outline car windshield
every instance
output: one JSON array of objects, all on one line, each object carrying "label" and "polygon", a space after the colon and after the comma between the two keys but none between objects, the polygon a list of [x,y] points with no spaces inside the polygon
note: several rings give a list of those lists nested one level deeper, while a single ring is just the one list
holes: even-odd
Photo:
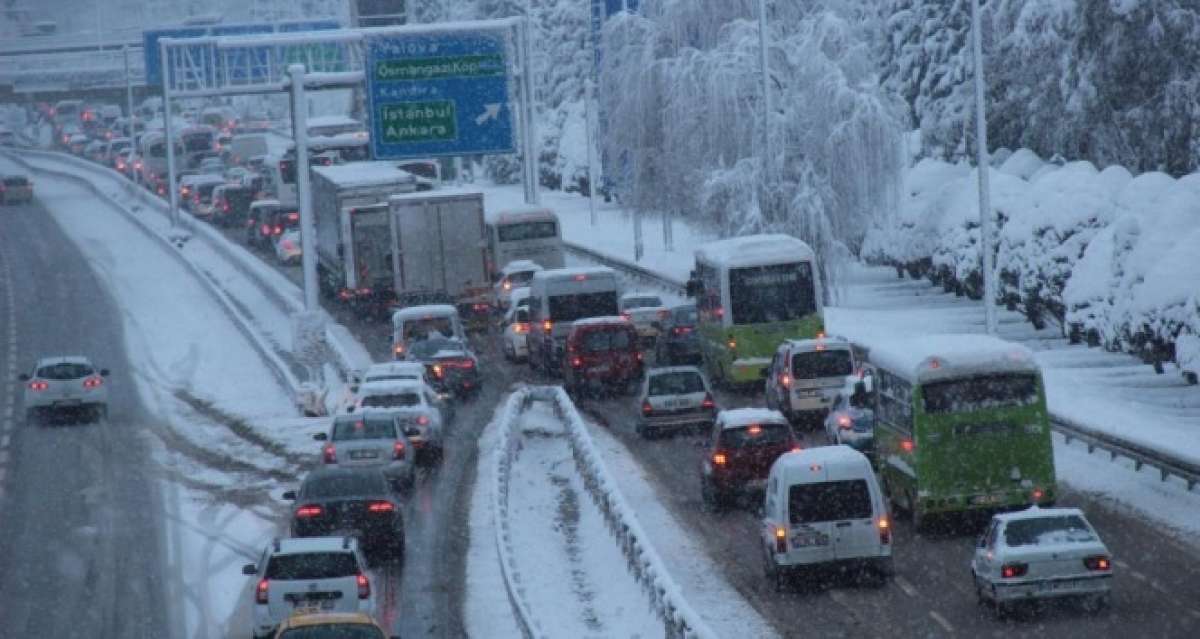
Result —
[{"label": "car windshield", "polygon": [[780,445],[788,442],[791,436],[790,429],[786,424],[764,423],[723,429],[719,438],[720,448],[735,449],[751,447]]},{"label": "car windshield", "polygon": [[270,557],[264,578],[276,580],[309,580],[339,578],[358,575],[359,569],[354,553],[348,551],[340,552],[318,552],[279,554]]},{"label": "car windshield", "polygon": [[643,297],[635,297],[625,298],[623,301],[624,308],[628,309],[632,309],[652,307],[659,307],[663,305],[660,298],[651,296],[647,296]]},{"label": "car windshield", "polygon": [[586,330],[579,341],[579,349],[585,353],[594,353],[615,350],[628,350],[635,342],[630,330],[623,328],[614,329]]},{"label": "car windshield", "polygon": [[89,365],[77,363],[59,363],[39,368],[35,376],[42,379],[53,380],[68,380],[79,379],[94,374],[94,369]]},{"label": "car windshield", "polygon": [[856,519],[871,519],[872,511],[869,490],[865,480],[856,480],[833,481],[805,484],[796,484],[789,487],[788,498],[789,520],[792,524],[815,523]]},{"label": "car windshield", "polygon": [[548,307],[550,319],[555,322],[572,322],[579,319],[593,317],[613,316],[618,314],[617,295],[616,290],[606,292],[550,295]]},{"label": "car windshield", "polygon": [[399,393],[390,393],[370,394],[363,397],[361,405],[365,408],[373,407],[386,408],[393,408],[419,406],[420,402],[419,395],[415,392],[401,392]]},{"label": "car windshield", "polygon": [[405,341],[420,339],[433,338],[439,336],[449,337],[454,335],[454,327],[451,317],[445,316],[433,316],[404,321],[403,336]]},{"label": "car windshield", "polygon": [[302,627],[288,629],[278,636],[277,639],[385,639],[383,635],[378,628],[370,625],[350,623],[328,623],[330,624],[306,625]]},{"label": "car windshield", "polygon": [[797,379],[808,379],[830,377],[843,377],[853,373],[853,365],[850,350],[834,349],[798,353],[794,355],[792,360],[793,376]]},{"label": "car windshield", "polygon": [[381,475],[373,473],[352,473],[310,477],[303,486],[301,497],[307,499],[319,499],[370,496],[384,494],[386,489]]},{"label": "car windshield", "polygon": [[431,359],[435,357],[440,353],[449,352],[459,354],[464,354],[464,350],[462,344],[456,340],[440,338],[431,338],[419,341],[413,344],[410,349],[410,356],[420,359]]},{"label": "car windshield", "polygon": [[332,440],[337,441],[379,439],[394,439],[396,435],[393,421],[389,419],[377,419],[365,418],[352,420],[340,420],[334,424]]},{"label": "car windshield", "polygon": [[1013,374],[1009,375],[993,375],[927,383],[921,387],[925,413],[944,413],[971,412],[990,409],[1028,406],[1037,403],[1039,396],[1037,376],[1031,374]]},{"label": "car windshield", "polygon": [[1096,541],[1096,537],[1089,525],[1079,515],[1060,515],[1011,520],[1007,523],[1004,529],[1005,544],[1010,547],[1064,544]]},{"label": "car windshield", "polygon": [[650,378],[648,384],[648,392],[651,396],[666,395],[677,395],[706,392],[702,376],[697,372],[674,372],[670,373],[655,374]]},{"label": "car windshield", "polygon": [[514,288],[520,286],[522,286],[530,282],[536,271],[519,271],[513,273],[508,276],[508,280]]}]

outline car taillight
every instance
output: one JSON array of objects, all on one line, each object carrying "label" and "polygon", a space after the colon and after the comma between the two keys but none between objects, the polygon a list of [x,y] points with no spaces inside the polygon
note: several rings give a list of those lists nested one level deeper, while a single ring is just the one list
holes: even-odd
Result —
[{"label": "car taillight", "polygon": [[641,409],[643,415],[648,416],[653,413],[653,407],[648,400],[644,400],[642,404]]},{"label": "car taillight", "polygon": [[1044,496],[1044,491],[1040,488],[1035,488],[1031,493],[1031,498],[1034,503],[1040,502]]},{"label": "car taillight", "polygon": [[1028,565],[1024,563],[1008,563],[1001,566],[1001,578],[1008,579],[1022,577],[1027,573]]},{"label": "car taillight", "polygon": [[332,444],[326,444],[323,448],[323,461],[327,464],[333,464],[337,462],[336,453],[336,447]]},{"label": "car taillight", "polygon": [[269,600],[269,579],[263,578],[258,583],[255,592],[255,600],[256,604],[267,605]]},{"label": "car taillight", "polygon": [[416,421],[418,425],[424,426],[429,424],[431,419],[426,415],[419,415]]},{"label": "car taillight", "polygon": [[100,387],[102,385],[103,381],[102,377],[98,376],[93,376],[86,379],[83,383],[83,387],[87,389],[92,389]]},{"label": "car taillight", "polygon": [[279,235],[283,232],[283,227],[279,225],[277,225],[270,231],[275,235]]},{"label": "car taillight", "polygon": [[396,344],[393,348],[394,353],[396,356],[400,356],[404,354],[405,348],[403,344]]},{"label": "car taillight", "polygon": [[1096,555],[1084,558],[1083,563],[1088,570],[1097,571],[1111,571],[1111,561],[1107,556],[1101,555]]},{"label": "car taillight", "polygon": [[914,442],[910,439],[905,439],[900,442],[900,446],[903,452],[910,453],[915,450],[915,446]]},{"label": "car taillight", "polygon": [[354,293],[351,289],[343,288],[339,290],[338,294],[338,298],[344,301],[351,299],[353,297]]},{"label": "car taillight", "polygon": [[775,527],[774,535],[775,541],[775,552],[781,554],[787,552],[787,530],[783,527]]},{"label": "car taillight", "polygon": [[627,321],[631,321],[632,317],[631,313],[627,312],[621,312],[621,317]]},{"label": "car taillight", "polygon": [[36,380],[30,382],[29,385],[30,390],[40,392],[48,389],[48,383],[44,381]]},{"label": "car taillight", "polygon": [[706,393],[706,395],[701,405],[703,409],[710,410],[715,409],[715,403],[714,399],[710,393]]},{"label": "car taillight", "polygon": [[635,357],[638,362],[642,362],[644,359],[644,354],[640,351],[635,352]]},{"label": "car taillight", "polygon": [[444,373],[443,367],[439,364],[435,364],[432,368],[435,377],[439,379],[443,377]]},{"label": "car taillight", "polygon": [[519,334],[523,334],[528,332],[528,324],[519,322],[514,324],[514,333]]},{"label": "car taillight", "polygon": [[264,235],[270,235],[271,233],[271,227],[267,224],[263,224],[260,229],[261,234]]},{"label": "car taillight", "polygon": [[543,321],[542,326],[544,333],[551,333],[553,326],[553,322],[548,319]]},{"label": "car taillight", "polygon": [[672,329],[673,334],[678,336],[679,335],[683,335],[691,332],[692,328],[687,326],[677,326]]},{"label": "car taillight", "polygon": [[881,517],[876,524],[879,531],[879,539],[881,544],[890,544],[891,538],[891,533],[890,522],[887,517]]},{"label": "car taillight", "polygon": [[727,455],[723,452],[714,452],[712,456],[712,461],[714,465],[718,466],[722,466],[726,465],[727,461]]},{"label": "car taillight", "polygon": [[843,430],[847,430],[851,429],[853,423],[852,419],[848,416],[843,414],[837,417],[837,423],[839,428]]},{"label": "car taillight", "polygon": [[368,296],[372,294],[372,289],[364,287],[357,289],[357,294],[360,296]]},{"label": "car taillight", "polygon": [[282,248],[289,251],[294,249],[293,242],[289,239],[284,239],[281,243]]},{"label": "car taillight", "polygon": [[295,514],[297,518],[305,518],[318,517],[323,514],[323,508],[319,505],[304,505],[297,509]]},{"label": "car taillight", "polygon": [[360,573],[357,577],[358,599],[365,599],[369,598],[371,593],[369,580],[366,575]]},{"label": "car taillight", "polygon": [[782,387],[787,388],[791,388],[792,380],[789,374],[785,372],[779,375],[779,382]]},{"label": "car taillight", "polygon": [[735,338],[731,337],[726,342],[727,347],[731,350],[735,350],[737,346],[737,342]]},{"label": "car taillight", "polygon": [[512,289],[512,282],[508,280],[505,280],[502,285],[503,290],[506,291],[511,291]]},{"label": "car taillight", "polygon": [[394,459],[399,460],[405,459],[406,453],[406,447],[404,442],[399,441],[395,441],[393,448],[393,453]]},{"label": "car taillight", "polygon": [[394,511],[394,507],[392,503],[387,501],[373,501],[368,506],[368,511],[372,513],[389,513]]},{"label": "car taillight", "polygon": [[576,356],[571,359],[571,364],[573,368],[580,368],[584,365],[581,357]]}]

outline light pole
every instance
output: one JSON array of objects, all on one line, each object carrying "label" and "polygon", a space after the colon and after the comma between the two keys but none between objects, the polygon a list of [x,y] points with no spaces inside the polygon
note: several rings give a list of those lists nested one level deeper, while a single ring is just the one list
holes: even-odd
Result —
[{"label": "light pole", "polygon": [[982,51],[982,38],[980,14],[978,0],[972,0],[972,38],[974,65],[974,86],[976,109],[976,122],[978,179],[982,264],[984,290],[985,328],[988,335],[994,335],[997,331],[992,245],[994,232],[992,227],[993,223],[990,207],[989,168],[988,159]]},{"label": "light pole", "polygon": [[768,37],[766,15],[766,0],[758,0],[759,44],[759,67],[762,95],[762,167],[764,184],[771,184],[773,179],[773,157],[769,124],[769,120],[771,112],[771,101],[768,58]]}]

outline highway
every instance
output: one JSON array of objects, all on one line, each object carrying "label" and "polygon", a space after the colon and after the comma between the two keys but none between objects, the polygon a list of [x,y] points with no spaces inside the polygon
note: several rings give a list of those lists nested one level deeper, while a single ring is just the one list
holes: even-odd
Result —
[{"label": "highway", "polygon": [[[138,400],[123,343],[122,310],[47,212],[36,204],[0,207],[0,370],[6,377],[0,396],[0,461],[0,558],[0,637],[148,639],[170,637],[172,607],[165,592],[172,578],[164,549],[163,507],[158,488],[160,476],[143,439],[156,420]],[[106,423],[26,425],[14,371],[28,373],[37,357],[55,354],[85,354],[98,366],[109,368],[110,414]]]}]

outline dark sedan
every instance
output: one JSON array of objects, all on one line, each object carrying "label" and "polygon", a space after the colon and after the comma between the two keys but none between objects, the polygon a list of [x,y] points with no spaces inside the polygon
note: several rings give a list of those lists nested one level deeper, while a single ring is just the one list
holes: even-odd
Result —
[{"label": "dark sedan", "polygon": [[289,491],[282,496],[296,503],[293,513],[291,532],[293,537],[305,537],[346,535],[358,537],[365,552],[373,557],[389,557],[396,560],[403,559],[405,544],[405,530],[400,502],[381,472],[375,468],[322,468],[309,472],[298,491]]},{"label": "dark sedan", "polygon": [[428,377],[433,380],[433,386],[440,392],[451,393],[459,397],[473,396],[481,387],[482,381],[477,358],[461,340],[441,337],[432,337],[414,343],[409,347],[408,359],[424,363],[430,373]]},{"label": "dark sedan", "polygon": [[659,366],[700,365],[703,360],[700,348],[700,344],[696,329],[698,320],[698,314],[696,306],[688,304],[671,308],[668,317],[662,321],[661,328],[656,344],[656,361]]}]

